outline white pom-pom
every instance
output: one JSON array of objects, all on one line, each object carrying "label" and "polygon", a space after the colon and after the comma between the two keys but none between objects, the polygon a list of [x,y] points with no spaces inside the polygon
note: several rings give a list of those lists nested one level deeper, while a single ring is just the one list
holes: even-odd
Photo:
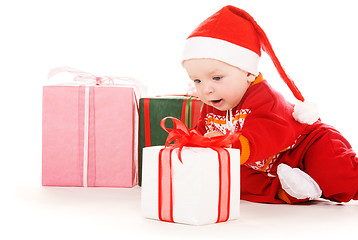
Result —
[{"label": "white pom-pom", "polygon": [[295,120],[301,123],[309,124],[313,124],[315,122],[319,119],[319,114],[317,105],[314,103],[305,101],[303,102],[299,101],[295,106],[294,109],[293,116]]}]

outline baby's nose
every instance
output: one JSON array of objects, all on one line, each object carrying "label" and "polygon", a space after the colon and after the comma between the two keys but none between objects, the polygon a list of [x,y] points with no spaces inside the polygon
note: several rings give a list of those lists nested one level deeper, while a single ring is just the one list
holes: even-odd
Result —
[{"label": "baby's nose", "polygon": [[213,88],[212,84],[208,83],[206,84],[205,85],[205,92],[206,94],[210,94],[214,92],[214,86]]}]

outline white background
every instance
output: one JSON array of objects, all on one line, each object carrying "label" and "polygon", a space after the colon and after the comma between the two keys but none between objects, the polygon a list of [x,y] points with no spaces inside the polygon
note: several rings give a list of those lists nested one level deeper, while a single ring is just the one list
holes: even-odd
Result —
[{"label": "white background", "polygon": [[[241,1],[197,0],[147,0],[116,1],[112,0],[86,1],[75,0],[29,1],[12,0],[0,2],[0,134],[1,138],[0,153],[1,205],[0,218],[8,223],[1,227],[0,235],[11,233],[11,239],[30,236],[47,237],[54,239],[66,239],[99,237],[103,239],[116,239],[128,233],[146,238],[163,236],[171,234],[184,237],[219,236],[217,230],[223,230],[232,237],[245,233],[252,238],[250,232],[257,237],[256,224],[266,217],[255,210],[272,215],[278,209],[280,218],[277,222],[285,223],[286,231],[295,230],[294,225],[288,225],[287,220],[294,220],[287,214],[296,207],[290,206],[253,205],[246,202],[238,226],[233,223],[214,225],[207,228],[191,228],[148,221],[141,218],[139,207],[140,189],[41,188],[41,120],[42,84],[48,84],[47,74],[50,69],[60,66],[69,66],[98,75],[130,76],[139,80],[148,87],[149,95],[186,93],[189,80],[180,64],[181,52],[186,38],[200,22],[228,3],[244,9],[252,15],[267,34],[279,59],[306,99],[315,101],[319,107],[322,120],[340,130],[357,151],[358,146],[357,107],[357,92],[358,18],[356,2],[347,0],[335,1],[289,1],[245,0]],[[263,53],[260,70],[268,81],[291,101],[295,101],[287,87],[279,77],[269,58]],[[337,214],[340,218],[357,220],[358,210],[352,206],[344,213],[356,212],[349,216]],[[316,208],[317,214],[331,213],[330,207],[320,212],[320,204],[309,207]],[[273,237],[270,225],[266,225],[262,236]],[[184,229],[188,235],[178,232]],[[313,231],[314,226],[305,224]]]}]

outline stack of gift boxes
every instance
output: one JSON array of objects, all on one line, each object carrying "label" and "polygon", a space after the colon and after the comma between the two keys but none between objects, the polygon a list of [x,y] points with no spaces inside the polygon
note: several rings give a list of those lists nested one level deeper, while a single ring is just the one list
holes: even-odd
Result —
[{"label": "stack of gift boxes", "polygon": [[[168,130],[182,125],[189,130],[195,128],[200,114],[201,100],[190,96],[165,96],[146,98],[140,96],[141,84],[135,80],[109,77],[99,77],[73,69],[68,68],[53,70],[51,76],[61,72],[69,72],[75,75],[75,81],[68,84],[43,86],[42,175],[42,186],[95,187],[126,187],[141,186],[142,213],[144,217],[165,221],[198,225],[225,221],[238,218],[240,201],[239,156],[239,150],[221,148],[221,153],[226,155],[220,159],[220,153],[209,146],[201,147],[182,146],[178,158],[178,149],[171,143],[167,142]],[[169,115],[173,121],[162,121]]]}]

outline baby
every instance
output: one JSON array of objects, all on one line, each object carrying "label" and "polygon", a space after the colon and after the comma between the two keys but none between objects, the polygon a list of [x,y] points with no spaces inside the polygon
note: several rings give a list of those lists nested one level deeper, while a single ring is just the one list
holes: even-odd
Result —
[{"label": "baby", "polygon": [[[200,133],[208,137],[220,135],[230,132],[239,135],[238,140],[231,146],[241,150],[241,198],[248,201],[274,203],[295,203],[319,198],[323,198],[339,202],[347,202],[353,199],[358,201],[358,158],[345,138],[335,129],[321,122],[311,111],[304,108],[307,104],[292,80],[287,76],[275,54],[264,32],[250,15],[244,11],[232,6],[226,6],[200,24],[187,39],[183,54],[183,66],[194,83],[199,97],[204,104],[197,128]],[[274,90],[258,71],[258,62],[262,49],[269,55],[280,75],[295,96],[300,102],[295,106],[286,101],[281,94]]]}]

